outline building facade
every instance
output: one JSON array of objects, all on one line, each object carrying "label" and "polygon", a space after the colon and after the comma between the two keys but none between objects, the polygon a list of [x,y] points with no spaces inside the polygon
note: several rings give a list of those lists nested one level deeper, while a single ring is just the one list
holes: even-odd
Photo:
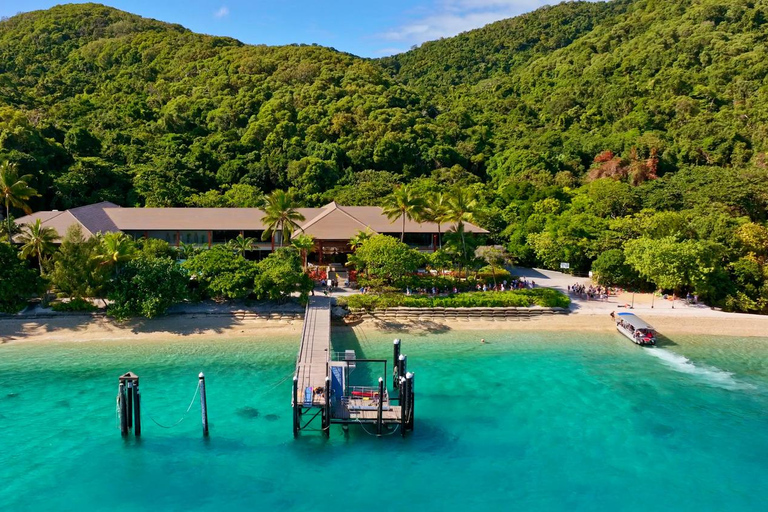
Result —
[{"label": "building facade", "polygon": [[[279,236],[262,242],[262,235],[267,227],[263,222],[264,210],[252,208],[123,208],[108,201],[62,211],[42,211],[17,219],[17,225],[32,224],[39,218],[43,226],[53,227],[62,238],[71,225],[79,224],[86,238],[99,233],[122,232],[135,238],[156,238],[177,246],[181,243],[204,247],[227,243],[241,235],[256,239],[257,243],[252,257],[258,258],[266,255],[280,245]],[[361,231],[390,235],[400,239],[403,223],[399,218],[392,221],[385,216],[380,207],[357,206],[347,207],[332,202],[320,208],[298,208],[305,220],[298,222],[300,228],[293,236],[303,233],[315,237],[315,250],[310,259],[318,263],[343,262],[351,251],[349,240]],[[434,251],[439,246],[441,234],[453,228],[452,224],[440,225],[429,222],[405,221],[405,242],[422,251]],[[465,232],[483,234],[488,231],[465,222]]]}]

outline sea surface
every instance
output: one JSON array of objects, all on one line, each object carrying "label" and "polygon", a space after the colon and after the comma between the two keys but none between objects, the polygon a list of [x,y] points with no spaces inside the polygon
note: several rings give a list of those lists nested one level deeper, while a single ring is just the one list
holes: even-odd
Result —
[{"label": "sea surface", "polygon": [[[402,337],[409,368],[416,376],[416,430],[403,440],[398,432],[378,439],[354,425],[347,434],[334,425],[329,439],[311,432],[292,439],[289,389],[299,339],[84,343],[0,344],[0,510],[113,511],[271,510],[280,511],[414,510],[419,511],[498,510],[745,511],[764,510],[768,501],[768,338],[673,337],[657,348],[641,349],[619,335],[576,332],[465,332],[449,329],[416,336],[357,329],[334,329],[334,350],[356,349],[360,357],[391,359],[393,337]],[[141,377],[143,437],[121,439],[115,416],[117,376],[130,369]],[[200,370],[206,372],[211,436],[202,438],[199,404],[192,401]],[[388,368],[359,365],[355,379],[375,381],[380,374],[391,381],[391,360]]]}]

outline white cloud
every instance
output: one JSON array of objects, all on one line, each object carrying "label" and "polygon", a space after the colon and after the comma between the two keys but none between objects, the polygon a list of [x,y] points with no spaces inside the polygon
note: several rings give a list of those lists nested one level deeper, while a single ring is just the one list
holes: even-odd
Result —
[{"label": "white cloud", "polygon": [[436,0],[431,14],[407,20],[400,25],[378,35],[382,39],[401,42],[409,45],[418,44],[431,40],[453,36],[466,31],[474,29],[499,20],[512,17],[530,11],[547,4],[557,2],[549,2],[545,0]]},{"label": "white cloud", "polygon": [[229,15],[230,12],[228,7],[224,6],[223,6],[214,13],[214,17],[219,18],[223,18]]}]

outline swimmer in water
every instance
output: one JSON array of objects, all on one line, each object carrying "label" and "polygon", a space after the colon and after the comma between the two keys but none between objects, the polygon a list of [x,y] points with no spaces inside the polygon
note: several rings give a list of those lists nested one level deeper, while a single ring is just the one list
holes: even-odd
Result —
[{"label": "swimmer in water", "polygon": [[485,339],[481,339],[481,343],[484,344],[485,344]]}]

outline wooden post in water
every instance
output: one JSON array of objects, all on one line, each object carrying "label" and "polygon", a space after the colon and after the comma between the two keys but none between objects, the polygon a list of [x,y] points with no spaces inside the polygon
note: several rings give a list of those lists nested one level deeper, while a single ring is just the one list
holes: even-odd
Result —
[{"label": "wooden post in water", "polygon": [[138,389],[139,385],[139,377],[131,372],[127,373],[119,377],[119,384],[118,405],[120,413],[120,427],[122,436],[127,436],[130,430],[135,426],[134,432],[137,437],[141,435],[140,409]]},{"label": "wooden post in water", "polygon": [[383,432],[383,412],[384,390],[384,383],[383,378],[380,377],[378,382],[379,382],[378,406],[377,417],[377,435],[381,436]]},{"label": "wooden post in water", "polygon": [[331,398],[330,394],[331,380],[329,376],[326,376],[325,381],[325,400],[324,415],[323,430],[327,438],[330,434],[331,416]]},{"label": "wooden post in water", "polygon": [[203,372],[199,372],[199,387],[201,408],[202,422],[203,434],[206,438],[209,434],[209,430],[207,408],[207,402],[205,381],[205,377]]},{"label": "wooden post in water", "polygon": [[415,408],[415,395],[414,380],[415,382],[414,373],[408,372],[406,376],[409,400],[409,408],[408,427],[411,432],[414,428]]},{"label": "wooden post in water", "polygon": [[126,394],[126,399],[127,407],[126,405],[127,415],[127,425],[128,429],[132,429],[133,425],[133,381],[128,379],[127,383]]},{"label": "wooden post in water", "polygon": [[298,377],[296,374],[293,379],[293,434],[295,438],[298,437],[300,416],[298,412],[300,405],[298,401]]},{"label": "wooden post in water", "polygon": [[406,432],[407,406],[408,400],[406,381],[405,377],[401,376],[399,380],[400,392],[400,407],[401,413],[400,424],[401,436],[405,438]]},{"label": "wooden post in water", "polygon": [[134,433],[136,437],[140,437],[141,433],[141,426],[140,403],[140,393],[139,388],[138,379],[133,387],[133,391],[134,395],[133,399],[134,415]]},{"label": "wooden post in water", "polygon": [[406,374],[407,356],[403,354],[401,354],[395,363],[397,368],[397,372],[398,376],[405,376]]},{"label": "wooden post in water", "polygon": [[126,414],[127,414],[126,407],[125,386],[124,382],[120,381],[119,385],[118,398],[118,405],[120,424],[121,435],[124,437],[128,435],[128,426]]},{"label": "wooden post in water", "polygon": [[401,347],[401,340],[396,338],[393,342],[394,357],[393,358],[393,389],[399,389],[399,385],[401,374],[397,373],[399,369],[397,363],[400,355]]}]

